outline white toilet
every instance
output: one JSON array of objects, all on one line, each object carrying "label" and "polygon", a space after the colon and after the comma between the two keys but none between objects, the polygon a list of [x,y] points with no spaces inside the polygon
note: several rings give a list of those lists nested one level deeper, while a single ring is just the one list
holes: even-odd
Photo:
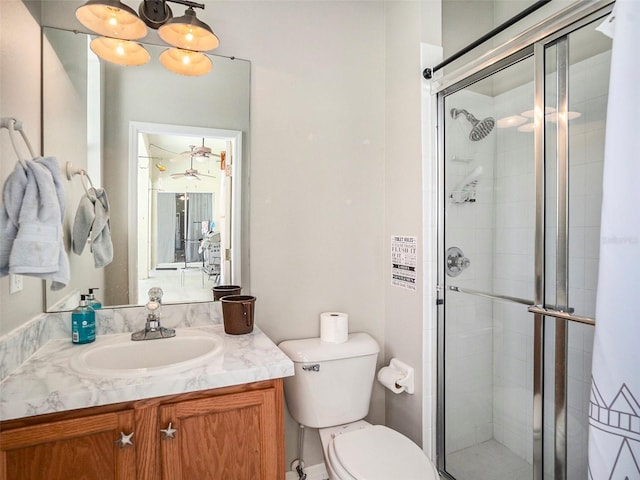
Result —
[{"label": "white toilet", "polygon": [[324,457],[330,480],[387,480],[392,479],[415,480],[435,480],[439,478],[436,469],[418,446],[405,436],[385,426],[371,424],[362,420],[368,413],[379,348],[375,340],[366,333],[354,333],[349,335],[347,342],[338,344],[323,342],[318,338],[285,341],[279,344],[280,349],[294,362],[295,375],[284,379],[285,395],[289,412],[298,423],[307,427],[318,428],[324,452]]}]

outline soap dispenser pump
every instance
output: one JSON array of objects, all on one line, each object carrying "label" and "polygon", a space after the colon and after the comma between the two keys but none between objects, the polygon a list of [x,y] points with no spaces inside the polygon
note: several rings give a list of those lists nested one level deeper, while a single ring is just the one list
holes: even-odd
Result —
[{"label": "soap dispenser pump", "polygon": [[102,303],[97,299],[95,297],[94,291],[100,289],[98,288],[89,288],[87,297],[88,305],[95,310],[103,308],[102,307]]},{"label": "soap dispenser pump", "polygon": [[96,335],[95,312],[88,304],[87,296],[82,293],[79,305],[71,314],[72,332],[72,343],[79,344],[89,343],[95,341]]}]

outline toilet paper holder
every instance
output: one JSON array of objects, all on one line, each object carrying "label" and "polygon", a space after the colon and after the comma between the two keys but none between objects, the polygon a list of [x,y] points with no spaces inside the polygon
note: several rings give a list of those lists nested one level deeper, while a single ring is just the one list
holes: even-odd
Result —
[{"label": "toilet paper holder", "polygon": [[409,394],[414,394],[415,389],[414,382],[414,368],[395,358],[392,358],[388,368],[389,368],[397,372],[397,378],[395,381],[395,387]]}]

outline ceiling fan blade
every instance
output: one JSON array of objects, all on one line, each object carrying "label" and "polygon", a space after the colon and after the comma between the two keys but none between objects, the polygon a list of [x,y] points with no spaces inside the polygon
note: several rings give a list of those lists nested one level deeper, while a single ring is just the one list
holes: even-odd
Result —
[{"label": "ceiling fan blade", "polygon": [[191,154],[190,152],[184,152],[172,158],[170,158],[171,163],[172,162],[175,162],[190,158]]}]

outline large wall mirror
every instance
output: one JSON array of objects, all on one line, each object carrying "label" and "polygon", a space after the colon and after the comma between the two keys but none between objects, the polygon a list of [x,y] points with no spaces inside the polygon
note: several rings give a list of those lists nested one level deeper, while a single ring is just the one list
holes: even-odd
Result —
[{"label": "large wall mirror", "polygon": [[241,167],[247,162],[249,125],[250,61],[210,55],[214,66],[208,74],[197,77],[182,76],[166,70],[157,59],[165,47],[145,45],[152,57],[147,64],[136,67],[124,67],[99,60],[89,49],[90,35],[43,27],[43,153],[57,158],[64,172],[69,162],[72,170],[85,169],[93,186],[105,189],[109,203],[110,234],[114,258],[107,266],[96,268],[96,256],[89,241],[80,255],[72,252],[71,244],[76,212],[89,184],[86,177],[74,174],[65,185],[67,205],[63,228],[69,255],[71,281],[63,290],[53,291],[45,283],[45,307],[48,312],[70,310],[76,306],[79,295],[97,287],[96,295],[106,307],[145,304],[148,286],[162,286],[167,303],[211,301],[211,287],[218,283],[242,283],[241,271],[246,268],[246,243],[242,241],[243,224],[242,204],[249,194]]}]

